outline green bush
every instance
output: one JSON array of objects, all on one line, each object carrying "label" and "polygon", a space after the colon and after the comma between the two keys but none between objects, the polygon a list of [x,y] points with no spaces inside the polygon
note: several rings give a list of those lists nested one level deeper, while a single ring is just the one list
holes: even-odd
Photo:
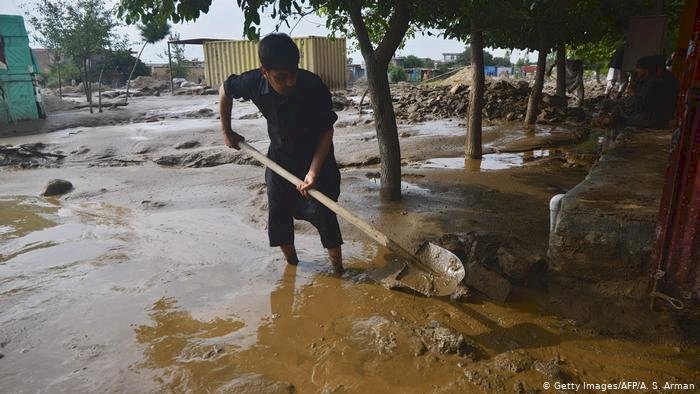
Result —
[{"label": "green bush", "polygon": [[406,81],[406,73],[404,69],[404,68],[391,65],[389,65],[388,74],[389,72],[390,82],[396,83],[397,82]]}]

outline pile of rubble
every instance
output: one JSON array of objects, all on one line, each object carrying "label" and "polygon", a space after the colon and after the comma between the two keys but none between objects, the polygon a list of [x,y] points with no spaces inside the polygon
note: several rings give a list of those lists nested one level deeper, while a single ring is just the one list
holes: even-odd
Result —
[{"label": "pile of rubble", "polygon": [[[394,105],[397,118],[411,123],[434,119],[438,119],[454,117],[466,117],[469,105],[469,87],[462,83],[454,85],[450,88],[441,86],[427,89],[409,85],[402,85],[395,89]],[[494,80],[486,83],[485,103],[483,109],[484,116],[488,119],[505,119],[510,120],[523,119],[527,105],[527,101],[530,89],[527,82],[523,81],[511,82],[503,80],[498,81]]]}]

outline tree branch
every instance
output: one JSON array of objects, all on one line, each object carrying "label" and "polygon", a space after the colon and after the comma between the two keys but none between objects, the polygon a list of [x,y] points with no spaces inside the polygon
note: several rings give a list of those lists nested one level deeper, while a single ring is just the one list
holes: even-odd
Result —
[{"label": "tree branch", "polygon": [[394,0],[394,12],[389,21],[389,27],[383,38],[379,44],[376,51],[376,57],[379,62],[383,64],[388,64],[404,37],[409,27],[409,10],[407,0]]},{"label": "tree branch", "polygon": [[349,6],[349,11],[350,19],[354,28],[357,40],[364,58],[368,59],[374,56],[374,50],[365,24],[362,15],[362,0],[351,0]]}]

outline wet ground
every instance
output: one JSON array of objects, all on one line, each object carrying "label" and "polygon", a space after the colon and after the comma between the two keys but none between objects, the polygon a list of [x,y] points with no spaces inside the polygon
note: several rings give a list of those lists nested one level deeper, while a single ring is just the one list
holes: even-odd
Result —
[{"label": "wet ground", "polygon": [[[60,152],[66,158],[34,157],[21,166],[0,168],[0,387],[9,392],[289,392],[292,387],[299,392],[524,392],[555,388],[556,382],[593,383],[644,382],[648,387],[700,383],[700,351],[692,346],[602,335],[579,322],[547,314],[541,292],[519,289],[509,304],[492,303],[474,292],[461,301],[431,299],[387,289],[373,282],[366,270],[385,263],[384,252],[343,222],[347,274],[335,277],[313,229],[301,222],[296,226],[300,266],[286,266],[278,251],[267,247],[263,170],[221,145],[215,114],[201,109],[215,109],[215,97],[141,98],[148,113],[134,116],[135,123],[61,129],[51,134],[4,138],[1,145],[41,144],[40,152]],[[576,185],[587,172],[563,152],[579,149],[561,143],[582,140],[576,132],[547,128],[524,132],[516,125],[486,128],[484,140],[490,153],[479,164],[462,160],[463,129],[457,120],[400,126],[404,167],[403,201],[389,204],[378,203],[377,150],[372,127],[351,110],[341,112],[335,140],[337,156],[344,167],[341,203],[409,248],[445,233],[488,232],[543,257],[546,252],[549,198]],[[249,103],[236,106],[234,128],[263,150],[267,144],[264,122]],[[75,190],[61,198],[38,197],[47,181],[56,178],[72,181]]]}]

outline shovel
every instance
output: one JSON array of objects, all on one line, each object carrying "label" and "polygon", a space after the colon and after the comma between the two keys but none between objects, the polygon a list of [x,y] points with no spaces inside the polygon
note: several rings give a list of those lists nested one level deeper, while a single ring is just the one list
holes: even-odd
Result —
[{"label": "shovel", "polygon": [[[447,250],[432,243],[424,242],[415,255],[406,250],[397,243],[368,223],[353,214],[319,191],[312,189],[308,193],[316,200],[355,226],[378,243],[398,255],[398,267],[394,266],[387,272],[388,276],[381,280],[384,285],[391,288],[407,288],[428,296],[444,296],[453,293],[465,275],[464,266],[457,256]],[[238,142],[240,149],[297,187],[302,181],[251,146],[245,142]]]}]

